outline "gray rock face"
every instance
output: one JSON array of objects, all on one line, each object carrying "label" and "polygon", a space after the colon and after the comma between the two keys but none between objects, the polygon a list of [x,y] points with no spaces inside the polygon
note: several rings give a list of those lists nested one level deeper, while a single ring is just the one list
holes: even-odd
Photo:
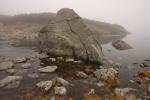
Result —
[{"label": "gray rock face", "polygon": [[50,21],[48,25],[41,30],[39,34],[39,39],[40,47],[42,51],[47,53],[59,56],[62,55],[73,56],[79,59],[80,59],[93,62],[97,62],[102,63],[103,54],[102,52],[101,43],[97,40],[96,40],[95,36],[92,32],[84,23],[80,16],[75,13],[72,9],[71,9],[66,8],[59,10],[56,16]]},{"label": "gray rock face", "polygon": [[112,42],[112,46],[119,50],[125,50],[132,49],[132,47],[125,42],[121,40],[116,40]]}]

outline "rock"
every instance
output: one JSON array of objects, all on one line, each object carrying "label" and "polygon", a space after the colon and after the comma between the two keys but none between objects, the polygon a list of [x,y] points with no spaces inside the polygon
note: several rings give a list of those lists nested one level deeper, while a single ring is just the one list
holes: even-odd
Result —
[{"label": "rock", "polygon": [[133,80],[129,80],[130,83],[135,83],[135,81]]},{"label": "rock", "polygon": [[39,72],[46,73],[51,73],[56,71],[58,67],[56,66],[48,66],[46,67],[45,67],[38,69]]},{"label": "rock", "polygon": [[93,89],[91,89],[88,93],[84,94],[84,99],[82,100],[102,100],[102,98],[96,94],[95,95],[95,90]]},{"label": "rock", "polygon": [[0,70],[5,70],[10,69],[14,66],[13,62],[9,61],[4,62],[0,63]]},{"label": "rock", "polygon": [[148,61],[144,61],[143,63],[144,67],[150,67],[150,62]]},{"label": "rock", "polygon": [[77,77],[82,78],[87,78],[89,76],[83,72],[79,71],[77,71],[76,74]]},{"label": "rock", "polygon": [[35,85],[39,88],[43,89],[45,91],[49,91],[51,89],[53,82],[51,81],[42,81],[38,83]]},{"label": "rock", "polygon": [[72,58],[67,58],[65,61],[69,63],[70,62],[74,62],[74,59]]},{"label": "rock", "polygon": [[41,51],[46,52],[46,53],[58,56],[72,56],[77,58],[80,59],[88,61],[102,63],[103,57],[102,49],[101,44],[97,39],[94,34],[86,25],[79,15],[78,15],[71,9],[65,8],[58,11],[58,12],[56,16],[50,21],[48,25],[41,30],[38,36],[38,38],[40,46]]},{"label": "rock", "polygon": [[[23,78],[20,76],[7,76],[7,77],[1,80],[0,81],[0,87],[4,87],[9,85],[13,83],[13,85],[16,84],[16,82],[21,80]],[[9,88],[11,88],[10,85]],[[19,83],[17,83],[17,84],[18,84]]]},{"label": "rock", "polygon": [[54,87],[55,94],[58,95],[62,96],[66,95],[67,91],[65,87]]},{"label": "rock", "polygon": [[13,75],[14,74],[16,70],[14,69],[10,69],[6,70],[7,73],[11,75]]},{"label": "rock", "polygon": [[150,82],[148,85],[148,93],[150,93]]},{"label": "rock", "polygon": [[20,81],[15,81],[11,83],[6,86],[5,88],[9,89],[16,88],[20,85]]},{"label": "rock", "polygon": [[72,62],[76,64],[81,64],[83,62],[81,60],[77,60],[77,61]]},{"label": "rock", "polygon": [[57,57],[57,60],[62,61],[65,59],[62,57]]},{"label": "rock", "polygon": [[116,40],[112,42],[112,46],[119,50],[123,50],[132,49],[132,47],[122,40]]},{"label": "rock", "polygon": [[56,58],[50,58],[48,59],[52,62],[56,62]]},{"label": "rock", "polygon": [[15,63],[19,63],[26,62],[27,61],[26,57],[18,57],[14,58],[14,60]]},{"label": "rock", "polygon": [[128,93],[132,91],[136,91],[136,89],[130,88],[116,88],[114,91],[116,95],[123,96],[124,96]]},{"label": "rock", "polygon": [[110,78],[114,79],[118,73],[114,68],[104,68],[100,69],[97,69],[94,73],[94,74],[98,80],[106,80]]},{"label": "rock", "polygon": [[38,78],[40,76],[36,73],[32,73],[27,75],[29,76],[27,77],[32,78]]},{"label": "rock", "polygon": [[26,69],[20,69],[16,70],[15,76],[16,75],[21,75],[27,73],[29,71]]},{"label": "rock", "polygon": [[105,86],[104,85],[104,83],[100,81],[100,83],[99,81],[96,85],[99,87]]},{"label": "rock", "polygon": [[56,79],[58,83],[62,84],[64,86],[68,86],[70,83],[62,78],[58,77]]},{"label": "rock", "polygon": [[48,54],[43,53],[39,54],[38,58],[41,59],[48,58],[50,56],[46,55]]},{"label": "rock", "polygon": [[27,68],[31,67],[31,63],[25,63],[21,64],[21,67],[25,69],[29,69]]}]

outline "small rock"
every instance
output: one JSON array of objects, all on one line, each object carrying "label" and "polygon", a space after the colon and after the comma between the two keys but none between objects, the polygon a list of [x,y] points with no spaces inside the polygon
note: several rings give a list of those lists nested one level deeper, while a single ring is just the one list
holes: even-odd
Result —
[{"label": "small rock", "polygon": [[132,49],[132,47],[122,40],[116,40],[112,42],[112,46],[119,50],[123,50]]},{"label": "small rock", "polygon": [[40,76],[36,73],[32,73],[27,75],[29,76],[27,77],[32,78],[38,78]]},{"label": "small rock", "polygon": [[81,64],[83,62],[80,60],[76,61],[73,62],[76,64]]},{"label": "small rock", "polygon": [[65,87],[54,87],[55,94],[58,95],[62,96],[66,95],[67,91]]},{"label": "small rock", "polygon": [[135,83],[135,81],[133,80],[129,80],[130,83]]},{"label": "small rock", "polygon": [[65,59],[62,57],[57,57],[57,60],[62,61]]},{"label": "small rock", "polygon": [[48,67],[44,67],[37,70],[43,73],[48,73],[55,72],[56,71],[58,67],[56,66],[46,66]]},{"label": "small rock", "polygon": [[68,86],[70,83],[62,78],[59,77],[56,79],[58,83],[62,84],[64,86]]},{"label": "small rock", "polygon": [[36,86],[46,91],[49,91],[51,88],[53,83],[51,82],[53,81],[42,81],[38,83],[37,82]]},{"label": "small rock", "polygon": [[116,95],[123,96],[124,96],[128,93],[132,91],[136,91],[136,89],[130,88],[116,88],[114,91]]},{"label": "small rock", "polygon": [[4,62],[0,63],[0,70],[5,70],[10,69],[14,66],[13,62],[9,61]]},{"label": "small rock", "polygon": [[148,93],[150,93],[150,82],[148,85]]},{"label": "small rock", "polygon": [[41,59],[47,58],[50,57],[46,54],[42,53],[43,54],[39,54],[38,58]]},{"label": "small rock", "polygon": [[31,63],[23,63],[25,64],[21,64],[21,67],[25,69],[29,68],[30,66],[31,68]]},{"label": "small rock", "polygon": [[28,72],[28,70],[26,69],[20,69],[16,70],[15,76],[16,75],[21,75]]},{"label": "small rock", "polygon": [[145,67],[150,67],[150,62],[148,61],[144,61],[143,64]]},{"label": "small rock", "polygon": [[65,61],[69,63],[70,62],[74,62],[74,59],[72,58],[67,58]]},{"label": "small rock", "polygon": [[106,79],[113,78],[111,79],[115,78],[118,73],[114,68],[104,68],[100,69],[97,69],[94,73],[94,74],[98,80],[108,80]]},{"label": "small rock", "polygon": [[13,75],[15,73],[15,69],[9,69],[5,71],[7,72],[7,73],[11,75]]},{"label": "small rock", "polygon": [[77,71],[76,74],[77,77],[82,78],[87,78],[89,76],[83,72],[79,71]]},{"label": "small rock", "polygon": [[[15,83],[17,81],[19,81],[23,78],[20,76],[7,76],[7,77],[1,80],[0,81],[0,87],[8,86],[9,85],[12,83]],[[15,84],[13,84],[13,85],[14,85]],[[10,87],[11,86],[9,86],[9,87]]]},{"label": "small rock", "polygon": [[56,62],[56,58],[50,58],[48,59],[52,62]]},{"label": "small rock", "polygon": [[26,60],[26,57],[16,57],[16,59],[15,57],[13,61],[16,63],[19,63],[26,62],[27,58]]},{"label": "small rock", "polygon": [[104,83],[102,82],[98,82],[96,85],[99,87],[103,87],[104,85]]}]

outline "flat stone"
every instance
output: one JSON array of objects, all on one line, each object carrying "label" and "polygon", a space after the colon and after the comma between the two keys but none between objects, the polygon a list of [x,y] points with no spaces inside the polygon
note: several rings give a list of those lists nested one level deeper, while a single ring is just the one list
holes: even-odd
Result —
[{"label": "flat stone", "polygon": [[49,66],[45,67],[38,69],[38,71],[44,73],[48,73],[55,72],[56,71],[58,67],[56,66]]},{"label": "flat stone", "polygon": [[14,74],[16,70],[14,69],[10,69],[6,70],[7,73],[11,75],[13,75]]},{"label": "flat stone", "polygon": [[65,87],[54,87],[55,94],[58,95],[62,96],[66,95],[67,91]]},{"label": "flat stone", "polygon": [[48,58],[49,56],[47,54],[43,53],[41,54],[39,54],[38,58],[39,56],[39,60],[40,59]]},{"label": "flat stone", "polygon": [[76,74],[77,77],[82,78],[87,78],[89,76],[85,73],[80,71],[77,71]]},{"label": "flat stone", "polygon": [[26,57],[17,57],[13,59],[15,60],[14,61],[15,63],[19,63],[26,62],[27,58],[26,60]]},{"label": "flat stone", "polygon": [[56,62],[56,58],[50,58],[48,59],[52,62]]},{"label": "flat stone", "polygon": [[136,91],[136,89],[130,88],[116,88],[114,91],[116,95],[123,96],[124,96],[128,93],[132,91]]},{"label": "flat stone", "polygon": [[[13,85],[15,84],[16,81],[20,81],[22,78],[21,76],[8,76],[1,80],[0,80],[0,87],[8,86],[9,88],[11,88],[11,85],[10,84],[12,84],[13,83]],[[9,86],[8,85],[9,85]]]},{"label": "flat stone", "polygon": [[13,62],[9,61],[4,62],[0,63],[0,70],[5,70],[10,69],[14,66]]},{"label": "flat stone", "polygon": [[56,79],[58,83],[59,83],[64,86],[68,86],[70,83],[62,78],[58,77]]},{"label": "flat stone", "polygon": [[74,62],[74,59],[72,58],[67,58],[65,61],[69,63],[70,62]]},{"label": "flat stone", "polygon": [[49,91],[51,89],[53,82],[51,81],[42,81],[36,84],[37,87],[42,89],[46,91]]},{"label": "flat stone", "polygon": [[144,67],[150,67],[150,62],[148,61],[144,61],[143,63]]},{"label": "flat stone", "polygon": [[25,63],[21,64],[21,67],[25,69],[29,69],[27,68],[31,67],[31,63]]},{"label": "flat stone", "polygon": [[38,78],[40,76],[36,73],[32,73],[27,75],[29,76],[27,77],[32,78]]}]

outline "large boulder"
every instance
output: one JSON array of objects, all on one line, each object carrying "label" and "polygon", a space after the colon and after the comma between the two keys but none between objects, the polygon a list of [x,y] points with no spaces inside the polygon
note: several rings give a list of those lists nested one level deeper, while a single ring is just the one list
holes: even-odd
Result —
[{"label": "large boulder", "polygon": [[58,56],[62,55],[63,56],[72,56],[77,58],[80,59],[93,62],[97,62],[102,63],[102,61],[103,55],[100,41],[97,40],[95,36],[92,32],[84,23],[81,17],[74,12],[74,10],[66,8],[62,8],[64,9],[61,9],[53,19],[54,20],[50,20],[49,24],[41,30],[38,37],[39,37],[39,39],[40,47],[41,51]]}]

